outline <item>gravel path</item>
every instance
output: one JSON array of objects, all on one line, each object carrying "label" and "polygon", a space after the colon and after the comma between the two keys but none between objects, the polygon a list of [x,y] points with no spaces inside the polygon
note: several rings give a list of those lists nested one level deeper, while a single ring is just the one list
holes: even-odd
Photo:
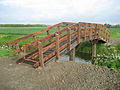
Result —
[{"label": "gravel path", "polygon": [[36,69],[32,68],[32,66],[25,64],[16,64],[15,62],[15,58],[0,58],[0,90],[120,90],[120,73],[116,72],[105,67],[99,67],[94,65],[88,64],[79,63],[67,61],[63,61],[53,62],[49,63],[46,67],[42,68],[38,68]]}]

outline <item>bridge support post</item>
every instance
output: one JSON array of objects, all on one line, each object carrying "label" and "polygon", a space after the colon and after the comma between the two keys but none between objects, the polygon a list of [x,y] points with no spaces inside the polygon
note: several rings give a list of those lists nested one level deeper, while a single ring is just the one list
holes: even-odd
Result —
[{"label": "bridge support post", "polygon": [[74,47],[71,51],[70,49],[70,56],[69,61],[75,61],[75,49]]},{"label": "bridge support post", "polygon": [[97,41],[95,40],[96,41],[92,41],[92,64],[96,63],[95,62],[96,52],[96,47]]},{"label": "bridge support post", "polygon": [[39,64],[43,67],[44,67],[44,63],[43,56],[43,52],[42,43],[40,42],[38,42],[38,47],[39,59]]}]

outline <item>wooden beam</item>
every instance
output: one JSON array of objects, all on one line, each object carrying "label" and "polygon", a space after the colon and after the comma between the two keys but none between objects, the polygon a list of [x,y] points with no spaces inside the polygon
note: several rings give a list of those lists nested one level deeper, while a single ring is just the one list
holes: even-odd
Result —
[{"label": "wooden beam", "polygon": [[39,64],[43,67],[44,66],[43,53],[42,43],[40,42],[38,42],[38,47],[39,59]]},{"label": "wooden beam", "polygon": [[56,34],[56,56],[59,61],[60,54],[59,56],[60,51],[59,53],[59,46],[60,48],[59,43],[59,34]]},{"label": "wooden beam", "polygon": [[80,34],[81,26],[82,25],[78,24],[77,33],[78,31],[78,45],[80,42]]},{"label": "wooden beam", "polygon": [[75,48],[74,48],[70,50],[70,56],[69,60],[71,61],[75,61]]},{"label": "wooden beam", "polygon": [[96,63],[95,62],[96,52],[96,45],[98,41],[97,40],[93,40],[95,41],[92,41],[92,64]]},{"label": "wooden beam", "polygon": [[[50,38],[49,36],[49,42],[53,41],[52,40],[51,36]],[[50,32],[48,30],[47,33],[48,37],[50,34]]]},{"label": "wooden beam", "polygon": [[67,31],[68,35],[67,34],[68,38],[68,50],[70,50],[71,46],[71,31],[70,30],[72,29],[68,28],[68,33]]}]

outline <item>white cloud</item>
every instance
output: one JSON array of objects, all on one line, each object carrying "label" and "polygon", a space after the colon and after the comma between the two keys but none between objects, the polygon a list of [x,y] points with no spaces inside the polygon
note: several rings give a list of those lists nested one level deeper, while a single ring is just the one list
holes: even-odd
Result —
[{"label": "white cloud", "polygon": [[93,17],[100,17],[98,16],[102,15],[111,9],[112,6],[113,8],[113,4],[114,0],[2,0],[1,2],[0,0],[0,5],[11,6],[20,7],[28,9],[32,11],[34,11],[34,13],[31,12],[29,17],[33,19],[52,19],[69,18],[82,17],[86,18]]}]

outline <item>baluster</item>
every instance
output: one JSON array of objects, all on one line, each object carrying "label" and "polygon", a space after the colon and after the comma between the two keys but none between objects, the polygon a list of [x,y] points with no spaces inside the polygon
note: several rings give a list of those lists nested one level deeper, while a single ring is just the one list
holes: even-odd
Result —
[{"label": "baluster", "polygon": [[77,28],[78,36],[78,45],[80,42],[80,36],[81,26],[82,25],[78,24],[78,30]]},{"label": "baluster", "polygon": [[[52,40],[52,38],[50,36],[49,42],[53,41]],[[49,31],[47,31],[47,35],[50,35]]]},{"label": "baluster", "polygon": [[93,38],[93,31],[94,25],[92,24],[89,26],[91,27],[90,32],[90,40],[94,39]]},{"label": "baluster", "polygon": [[33,39],[36,41],[37,40],[35,35],[34,37],[33,35]]},{"label": "baluster", "polygon": [[41,42],[38,42],[38,47],[39,59],[39,63],[43,68],[44,64],[43,53],[43,47]]},{"label": "baluster", "polygon": [[87,30],[87,23],[83,26],[85,27],[84,30],[84,40],[86,40],[86,36]]},{"label": "baluster", "polygon": [[56,56],[59,61],[60,54],[60,50],[59,52],[60,48],[59,43],[60,45],[59,40],[59,34],[56,34]]},{"label": "baluster", "polygon": [[72,29],[68,28],[68,50],[72,49],[71,48],[71,34],[70,30]]}]

